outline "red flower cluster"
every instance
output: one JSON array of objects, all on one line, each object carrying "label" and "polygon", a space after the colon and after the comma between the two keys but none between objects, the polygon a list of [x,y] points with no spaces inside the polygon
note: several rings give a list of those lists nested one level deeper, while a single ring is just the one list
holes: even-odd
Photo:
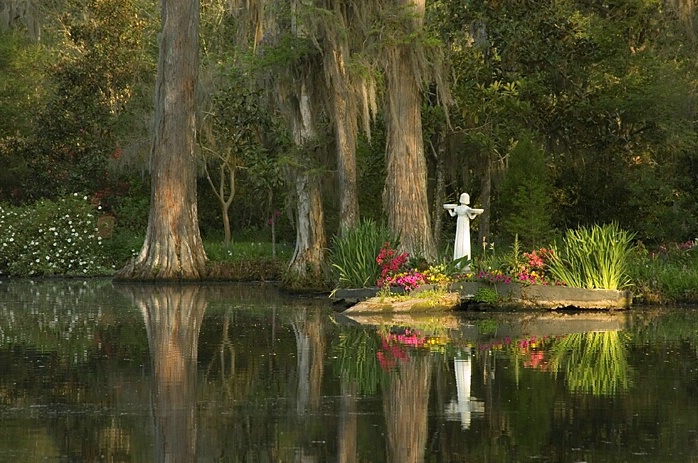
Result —
[{"label": "red flower cluster", "polygon": [[[542,248],[528,253],[523,253],[524,258],[528,261],[522,265],[517,275],[517,280],[524,283],[533,284],[539,284],[546,285],[551,284],[550,277],[546,271],[549,263],[554,253],[553,249]],[[564,285],[564,283],[555,281],[555,285]]]},{"label": "red flower cluster", "polygon": [[392,277],[400,271],[404,267],[408,260],[408,253],[402,253],[398,254],[396,250],[391,247],[390,243],[385,242],[378,255],[375,260],[379,265],[381,269],[381,276],[377,282],[378,287],[382,287],[386,284],[390,284]]}]

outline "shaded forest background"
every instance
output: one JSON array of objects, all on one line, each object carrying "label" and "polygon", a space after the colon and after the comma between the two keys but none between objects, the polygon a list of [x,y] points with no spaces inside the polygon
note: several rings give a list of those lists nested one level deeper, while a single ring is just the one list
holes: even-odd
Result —
[{"label": "shaded forest background", "polygon": [[[292,243],[296,238],[296,207],[299,172],[320,189],[326,235],[339,234],[345,215],[340,196],[337,114],[352,114],[355,120],[358,217],[385,220],[391,200],[384,195],[387,177],[390,69],[378,66],[388,45],[418,50],[422,132],[431,232],[438,250],[448,247],[454,227],[441,206],[465,192],[486,211],[476,222],[479,243],[509,242],[516,236],[527,245],[546,244],[560,229],[615,221],[649,245],[693,239],[698,235],[698,172],[696,145],[696,30],[692,0],[620,0],[600,2],[564,0],[427,1],[423,30],[406,31],[401,22],[411,14],[397,1],[363,11],[351,2],[338,0],[249,2],[202,0],[198,130],[200,229],[206,239],[270,240],[271,223],[278,238]],[[119,229],[144,234],[148,218],[150,145],[159,26],[158,2],[142,0],[0,0],[0,201],[20,204],[77,193],[88,195],[104,214],[114,215]],[[296,97],[282,79],[288,69],[314,77],[306,87],[314,118],[313,138],[299,143],[279,101]],[[333,57],[343,56],[342,70],[350,76],[345,110],[336,112],[330,76],[320,64]],[[280,17],[292,25],[292,34],[270,33]],[[342,23],[350,11],[367,15]]]}]

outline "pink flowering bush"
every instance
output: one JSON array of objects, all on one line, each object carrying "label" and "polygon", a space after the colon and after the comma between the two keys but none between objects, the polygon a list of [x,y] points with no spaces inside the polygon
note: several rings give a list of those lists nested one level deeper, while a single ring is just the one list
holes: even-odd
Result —
[{"label": "pink flowering bush", "polygon": [[[553,249],[541,248],[530,252],[516,253],[519,257],[510,265],[493,265],[477,269],[478,265],[475,263],[476,270],[449,272],[446,264],[434,265],[422,265],[423,269],[411,268],[408,253],[401,253],[392,247],[390,243],[386,242],[375,259],[380,269],[380,276],[376,283],[379,288],[401,288],[408,293],[421,285],[431,284],[445,286],[449,283],[463,281],[480,281],[492,284],[508,284],[514,281],[522,284],[559,285],[565,285],[565,283],[554,279],[549,270],[549,264],[554,255]],[[492,265],[497,262],[484,262]]]},{"label": "pink flowering bush", "polygon": [[553,257],[554,253],[553,249],[542,248],[528,253],[524,252],[523,255],[525,261],[520,267],[516,277],[517,281],[525,284],[560,285],[564,285],[564,282],[557,281],[549,274],[548,267],[550,262]]},{"label": "pink flowering bush", "polygon": [[385,242],[378,255],[376,261],[380,267],[380,277],[377,282],[377,286],[382,287],[386,285],[390,286],[395,276],[399,273],[404,270],[408,261],[408,253],[399,253],[394,249],[391,246],[389,242]]},{"label": "pink flowering bush", "polygon": [[476,278],[478,280],[491,283],[501,283],[508,284],[512,281],[511,277],[505,274],[499,270],[490,270],[486,271],[482,270],[477,273]]},{"label": "pink flowering bush", "polygon": [[408,292],[427,282],[426,277],[422,273],[415,269],[408,268],[409,255],[406,253],[399,253],[386,242],[381,249],[376,261],[380,267],[380,277],[377,281],[377,286],[382,288],[387,287],[398,287]]}]

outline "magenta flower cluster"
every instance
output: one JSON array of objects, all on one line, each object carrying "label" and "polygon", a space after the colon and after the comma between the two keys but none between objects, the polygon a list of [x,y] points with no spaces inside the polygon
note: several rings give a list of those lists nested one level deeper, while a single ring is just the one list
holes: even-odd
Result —
[{"label": "magenta flower cluster", "polygon": [[426,283],[424,276],[416,270],[410,270],[410,271],[387,277],[382,284],[389,284],[390,286],[403,288],[404,290],[408,292]]},{"label": "magenta flower cluster", "polygon": [[377,287],[399,287],[408,292],[427,282],[425,276],[416,270],[407,268],[409,256],[407,253],[399,253],[386,242],[383,246],[375,261],[380,265],[381,275],[377,282]]},{"label": "magenta flower cluster", "polygon": [[477,275],[477,279],[482,281],[486,281],[492,283],[502,283],[507,284],[511,283],[511,277],[508,276],[499,271],[490,272],[488,271],[479,271]]}]

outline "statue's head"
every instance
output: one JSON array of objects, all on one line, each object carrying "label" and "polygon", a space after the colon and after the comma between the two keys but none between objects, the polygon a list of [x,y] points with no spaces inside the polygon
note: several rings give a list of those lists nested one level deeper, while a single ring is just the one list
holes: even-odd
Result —
[{"label": "statue's head", "polygon": [[470,198],[468,193],[462,193],[460,197],[460,203],[464,205],[468,205],[470,202]]}]

